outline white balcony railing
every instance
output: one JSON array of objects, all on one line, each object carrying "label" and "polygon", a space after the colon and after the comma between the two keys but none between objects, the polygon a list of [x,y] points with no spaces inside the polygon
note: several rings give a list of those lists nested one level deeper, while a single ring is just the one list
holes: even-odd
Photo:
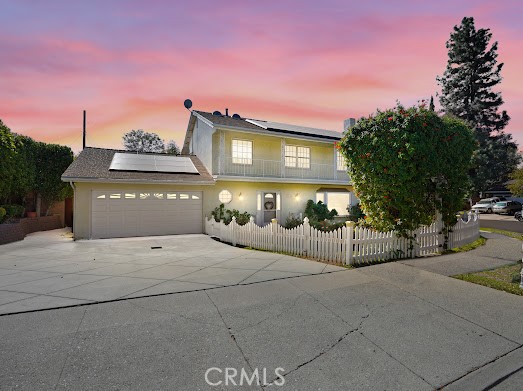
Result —
[{"label": "white balcony railing", "polygon": [[348,174],[344,171],[338,171],[333,164],[319,164],[311,163],[309,168],[286,167],[282,161],[276,160],[252,159],[251,164],[243,164],[233,163],[232,157],[226,157],[219,163],[212,174],[221,175],[247,177],[280,178],[308,179],[313,180],[322,180],[348,182],[349,180]]}]

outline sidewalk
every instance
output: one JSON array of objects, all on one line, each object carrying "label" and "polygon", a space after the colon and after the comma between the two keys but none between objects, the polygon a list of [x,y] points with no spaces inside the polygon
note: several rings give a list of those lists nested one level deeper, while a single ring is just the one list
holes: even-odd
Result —
[{"label": "sidewalk", "polygon": [[516,239],[510,238],[503,235],[486,232],[481,232],[481,235],[487,239],[487,243],[483,246],[471,251],[446,255],[422,258],[400,261],[399,263],[446,276],[476,272],[488,269],[492,269],[507,265],[514,264],[522,258],[522,242]]}]

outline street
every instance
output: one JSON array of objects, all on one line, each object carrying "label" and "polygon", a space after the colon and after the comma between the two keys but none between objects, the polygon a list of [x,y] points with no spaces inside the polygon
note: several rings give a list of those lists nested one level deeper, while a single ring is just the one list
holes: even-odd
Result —
[{"label": "street", "polygon": [[514,216],[505,215],[489,214],[481,214],[480,221],[480,228],[493,228],[497,229],[510,231],[514,232],[523,233],[523,222],[520,222],[515,219]]}]

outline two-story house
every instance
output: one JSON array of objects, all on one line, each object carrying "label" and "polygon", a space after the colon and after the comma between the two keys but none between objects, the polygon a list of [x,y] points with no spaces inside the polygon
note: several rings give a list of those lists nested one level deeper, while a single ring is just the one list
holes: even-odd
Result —
[{"label": "two-story house", "polygon": [[[192,110],[189,120],[181,156],[141,153],[87,147],[63,174],[62,180],[70,182],[75,191],[73,232],[76,238],[100,238],[160,235],[203,232],[203,218],[209,216],[214,208],[223,203],[227,208],[250,212],[261,226],[276,218],[283,224],[290,214],[300,216],[308,199],[322,201],[342,215],[346,215],[348,206],[355,202],[343,157],[335,147],[342,135],[338,132],[273,122]],[[350,126],[355,120],[346,120],[344,127]]]}]

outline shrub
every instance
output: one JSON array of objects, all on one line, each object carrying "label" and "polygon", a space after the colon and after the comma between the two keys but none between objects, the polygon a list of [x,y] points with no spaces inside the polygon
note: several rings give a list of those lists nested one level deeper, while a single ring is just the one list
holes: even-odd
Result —
[{"label": "shrub", "polygon": [[291,213],[287,218],[284,225],[285,228],[290,229],[294,228],[302,224],[303,224],[303,220]]},{"label": "shrub", "polygon": [[338,215],[337,211],[334,209],[330,211],[326,205],[321,201],[319,201],[316,203],[312,200],[308,200],[306,206],[304,214],[308,217],[309,221],[314,222],[328,220],[332,219],[334,216]]},{"label": "shrub", "polygon": [[328,220],[324,220],[322,221],[315,221],[311,223],[311,226],[315,228],[324,232],[328,232],[336,230],[341,227],[345,226],[345,222],[333,222]]},{"label": "shrub", "polygon": [[234,216],[238,225],[244,225],[248,223],[250,219],[251,215],[246,211],[241,213],[236,209],[230,210],[225,208],[224,204],[222,203],[211,212],[212,217],[214,218],[216,222],[223,220],[226,225],[230,224]]},{"label": "shrub", "polygon": [[6,212],[5,208],[1,207],[0,208],[0,223],[3,222],[4,217],[6,216]]},{"label": "shrub", "polygon": [[365,215],[361,208],[360,204],[358,202],[358,204],[350,206],[348,209],[349,213],[349,219],[352,221],[356,222],[360,220],[365,218]]},{"label": "shrub", "polygon": [[8,218],[17,218],[22,217],[25,212],[25,207],[21,205],[11,204],[13,205],[1,205],[0,207],[4,209],[5,209],[7,219]]}]

